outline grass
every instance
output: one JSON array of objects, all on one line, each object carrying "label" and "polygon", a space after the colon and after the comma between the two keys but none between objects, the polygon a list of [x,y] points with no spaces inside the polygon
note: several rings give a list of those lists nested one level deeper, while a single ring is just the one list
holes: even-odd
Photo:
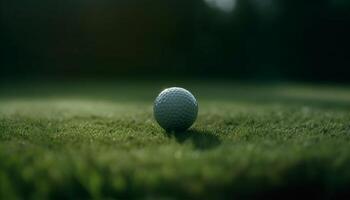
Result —
[{"label": "grass", "polygon": [[175,198],[180,199],[245,198],[294,198],[302,195],[324,199],[349,197],[350,177],[350,92],[349,87],[300,85],[294,84],[259,84],[220,82],[177,82],[176,86],[182,86],[192,90],[199,102],[199,116],[194,126],[186,132],[179,134],[166,134],[154,121],[152,115],[152,104],[155,97],[161,89],[173,85],[161,82],[123,82],[39,83],[2,85],[0,96],[0,199],[28,198],[33,199],[76,199]]}]

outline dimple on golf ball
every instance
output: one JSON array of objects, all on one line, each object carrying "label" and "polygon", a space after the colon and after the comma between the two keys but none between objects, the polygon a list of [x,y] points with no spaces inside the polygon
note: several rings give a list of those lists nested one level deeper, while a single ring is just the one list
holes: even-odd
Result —
[{"label": "dimple on golf ball", "polygon": [[176,87],[172,87],[164,90],[159,94],[155,100],[154,105],[153,112],[154,110],[154,116],[156,120],[161,127],[167,131],[183,131],[189,128],[193,124],[197,117],[198,109],[198,105],[196,100],[194,96],[187,90],[182,88]]}]

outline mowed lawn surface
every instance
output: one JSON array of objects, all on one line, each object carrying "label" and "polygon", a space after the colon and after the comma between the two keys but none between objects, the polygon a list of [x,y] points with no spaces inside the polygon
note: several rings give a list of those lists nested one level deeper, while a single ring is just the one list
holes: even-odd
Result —
[{"label": "mowed lawn surface", "polygon": [[[196,199],[227,198],[260,198],[277,197],[290,198],[301,195],[323,198],[349,197],[350,181],[350,88],[337,86],[288,84],[262,84],[207,81],[166,83],[162,82],[121,81],[117,82],[42,83],[2,84],[0,95],[0,199],[20,198],[89,199],[161,198]],[[154,121],[152,113],[153,100],[162,89],[169,86],[182,86],[192,91],[199,103],[199,113],[197,121],[189,131],[178,134],[166,134]]]}]

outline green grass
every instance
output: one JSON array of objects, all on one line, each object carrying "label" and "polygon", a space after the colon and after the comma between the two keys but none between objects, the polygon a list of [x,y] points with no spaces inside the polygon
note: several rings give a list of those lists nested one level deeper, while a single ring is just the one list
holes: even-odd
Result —
[{"label": "green grass", "polygon": [[189,131],[179,134],[166,134],[155,122],[152,116],[152,107],[153,99],[162,88],[174,85],[160,82],[88,82],[56,84],[52,83],[13,84],[1,86],[0,99],[0,199],[33,198],[73,199],[176,198],[206,199],[217,198],[256,198],[279,197],[290,198],[302,195],[326,199],[340,197],[349,197],[350,179],[350,88],[346,87],[285,84],[256,84],[221,82],[177,82],[177,86],[186,87],[194,93],[199,103],[199,115],[195,124]]}]

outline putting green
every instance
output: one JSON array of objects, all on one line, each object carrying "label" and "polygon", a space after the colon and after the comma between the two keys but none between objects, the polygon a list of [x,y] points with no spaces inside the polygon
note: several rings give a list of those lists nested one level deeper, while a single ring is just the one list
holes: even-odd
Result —
[{"label": "putting green", "polygon": [[[334,198],[349,195],[350,175],[350,88],[346,87],[287,84],[264,84],[225,82],[184,81],[173,84],[162,82],[121,81],[121,82],[38,83],[2,85],[0,96],[0,199],[19,198],[97,198],[165,198],[169,197],[182,198],[205,198],[234,197],[243,198],[266,197],[295,197],[308,192],[310,196],[321,198]],[[189,131],[179,134],[166,134],[155,122],[152,115],[152,102],[162,88],[175,85],[189,89],[197,98],[199,105],[199,115],[195,124]]]}]

